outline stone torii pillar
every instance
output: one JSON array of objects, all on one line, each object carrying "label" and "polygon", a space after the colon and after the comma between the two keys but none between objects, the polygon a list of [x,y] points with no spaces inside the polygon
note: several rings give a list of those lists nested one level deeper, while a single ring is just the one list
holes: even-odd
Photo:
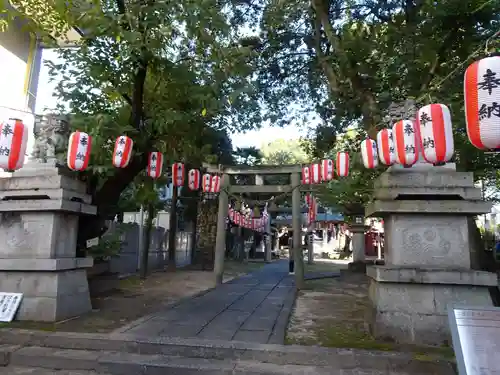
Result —
[{"label": "stone torii pillar", "polygon": [[302,289],[304,286],[304,265],[301,238],[301,196],[299,188],[300,184],[300,173],[292,173],[291,176],[292,200],[292,219],[293,241],[294,266],[296,285],[297,289]]},{"label": "stone torii pillar", "polygon": [[226,223],[228,212],[229,199],[227,190],[229,187],[230,183],[228,174],[223,174],[221,180],[221,184],[219,196],[217,227],[214,263],[214,272],[215,278],[214,282],[215,286],[222,284],[223,280],[224,261],[226,245]]}]

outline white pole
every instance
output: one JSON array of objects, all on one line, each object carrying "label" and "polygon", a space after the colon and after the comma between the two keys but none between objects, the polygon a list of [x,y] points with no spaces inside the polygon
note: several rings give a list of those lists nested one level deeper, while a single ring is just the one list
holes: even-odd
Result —
[{"label": "white pole", "polygon": [[144,234],[143,236],[144,228],[144,209],[142,205],[141,205],[140,209],[139,218],[139,233],[138,248],[137,269],[140,269],[141,263],[141,256],[143,251],[144,243]]}]

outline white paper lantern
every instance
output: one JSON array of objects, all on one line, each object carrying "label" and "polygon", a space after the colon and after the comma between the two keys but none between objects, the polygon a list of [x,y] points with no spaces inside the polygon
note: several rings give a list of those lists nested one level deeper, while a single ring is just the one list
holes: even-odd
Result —
[{"label": "white paper lantern", "polygon": [[421,108],[417,113],[417,123],[420,133],[420,144],[423,156],[428,163],[437,164],[443,164],[447,162],[452,158],[454,151],[453,132],[450,112],[447,106],[440,104],[430,104]]}]

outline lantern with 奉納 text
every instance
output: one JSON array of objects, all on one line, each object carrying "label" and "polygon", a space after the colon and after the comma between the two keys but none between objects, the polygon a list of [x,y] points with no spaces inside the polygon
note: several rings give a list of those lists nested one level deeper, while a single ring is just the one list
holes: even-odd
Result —
[{"label": "lantern with \u5949\u7d0d text", "polygon": [[419,109],[417,113],[417,124],[419,132],[420,145],[424,159],[429,163],[440,165],[444,164],[452,158],[454,151],[453,134],[451,116],[448,107],[442,104],[429,104]]},{"label": "lantern with \u5949\u7d0d text", "polygon": [[310,166],[310,179],[312,184],[317,184],[321,183],[321,171],[320,164],[315,163]]},{"label": "lantern with \u5949\u7d0d text", "polygon": [[348,176],[349,170],[349,157],[348,153],[344,152],[337,152],[336,159],[336,172],[339,177],[344,177]]},{"label": "lantern with \u5949\u7d0d text", "polygon": [[76,171],[82,171],[87,169],[89,163],[92,143],[92,139],[86,132],[74,131],[70,136],[68,145],[67,164],[70,169]]},{"label": "lantern with \u5949\u7d0d text", "polygon": [[148,176],[154,179],[158,179],[162,175],[163,161],[163,154],[159,152],[150,152],[148,156],[148,161],[147,172]]},{"label": "lantern with \u5949\u7d0d text", "polygon": [[126,136],[119,136],[116,140],[112,158],[112,162],[114,167],[120,168],[124,168],[128,165],[132,155],[133,143],[132,139]]},{"label": "lantern with \u5949\u7d0d text", "polygon": [[212,178],[211,174],[204,174],[202,180],[202,188],[204,193],[209,193],[211,192]]},{"label": "lantern with \u5949\u7d0d text", "polygon": [[382,164],[389,166],[393,165],[395,161],[395,151],[394,140],[393,136],[392,129],[381,129],[377,134],[377,145],[379,158]]},{"label": "lantern with \u5949\u7d0d text", "polygon": [[464,91],[467,135],[472,145],[479,149],[485,150],[489,149],[493,150],[500,151],[500,56],[490,56],[477,61],[470,65],[466,70],[464,77]]},{"label": "lantern with \u5949\u7d0d text", "polygon": [[210,192],[213,193],[219,193],[220,191],[220,183],[221,177],[217,175],[213,175],[211,178],[211,188]]},{"label": "lantern with \u5949\u7d0d text", "polygon": [[365,168],[372,169],[378,167],[378,160],[377,145],[375,141],[371,139],[366,139],[361,142],[361,150],[362,160]]},{"label": "lantern with \u5949\u7d0d text", "polygon": [[200,186],[200,171],[197,169],[190,169],[188,173],[188,188],[193,191],[198,190]]},{"label": "lantern with \u5949\u7d0d text", "polygon": [[334,175],[334,165],[332,160],[330,159],[324,159],[326,160],[322,160],[321,167],[321,177],[323,181],[329,181],[333,179]]},{"label": "lantern with \u5949\u7d0d text", "polygon": [[406,167],[410,167],[418,161],[419,149],[419,144],[420,142],[418,129],[414,121],[406,120],[400,120],[394,124],[392,131],[393,135],[396,155],[396,162]]},{"label": "lantern with \u5949\u7d0d text", "polygon": [[172,182],[173,186],[178,187],[185,185],[184,184],[184,164],[179,162],[177,162],[172,164]]},{"label": "lantern with \u5949\u7d0d text", "polygon": [[0,167],[7,171],[13,171],[19,169],[23,166],[29,135],[29,129],[20,119],[10,119],[0,124]]},{"label": "lantern with \u5949\u7d0d text", "polygon": [[311,183],[310,173],[310,169],[309,166],[307,166],[302,168],[302,184],[303,184],[307,185]]}]

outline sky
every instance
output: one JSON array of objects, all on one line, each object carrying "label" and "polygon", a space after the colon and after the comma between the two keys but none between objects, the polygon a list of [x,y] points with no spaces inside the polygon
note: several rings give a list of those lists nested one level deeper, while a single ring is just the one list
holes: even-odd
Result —
[{"label": "sky", "polygon": [[[278,139],[296,139],[306,135],[306,130],[300,128],[292,124],[283,128],[274,127],[264,124],[261,129],[243,133],[232,134],[231,137],[233,143],[233,147],[251,147],[249,146],[260,147],[264,142],[268,143]],[[43,64],[40,72],[35,113],[41,113],[48,112],[47,108],[55,108],[56,100],[52,95],[58,82],[49,82],[48,68]],[[46,50],[43,51],[43,61],[57,61],[57,52],[54,50]]]}]

